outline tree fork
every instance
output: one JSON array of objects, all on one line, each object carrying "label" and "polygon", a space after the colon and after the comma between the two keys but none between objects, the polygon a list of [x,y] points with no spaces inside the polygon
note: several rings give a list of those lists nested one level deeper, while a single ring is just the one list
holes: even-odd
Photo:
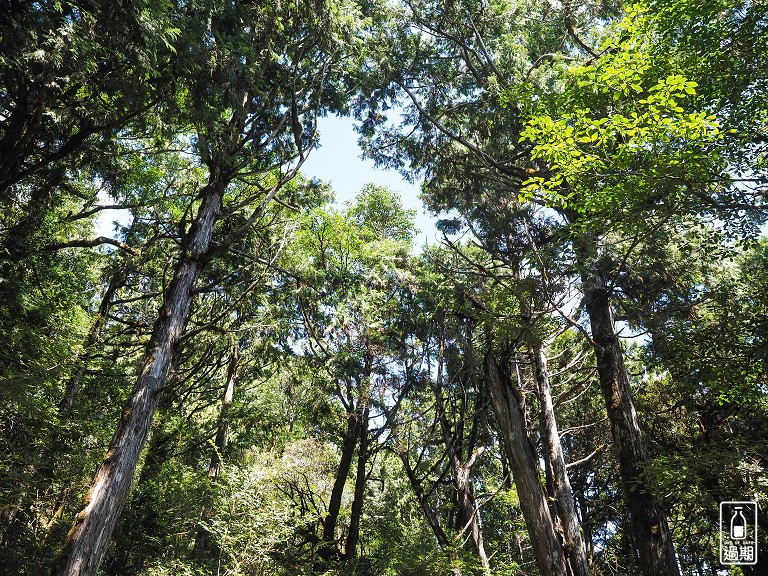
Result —
[{"label": "tree fork", "polygon": [[491,397],[499,428],[517,489],[521,508],[532,544],[537,565],[542,576],[566,576],[566,561],[562,545],[557,535],[545,494],[540,482],[538,462],[525,427],[525,419],[508,378],[502,379],[499,368],[489,352],[485,356],[485,370],[488,380]]},{"label": "tree fork", "polygon": [[397,453],[403,464],[404,469],[414,492],[416,498],[435,536],[439,546],[443,549],[447,549],[450,545],[448,538],[440,524],[439,520],[435,511],[430,507],[420,481],[416,474],[416,472],[411,466],[406,452],[398,450]]},{"label": "tree fork", "polygon": [[353,499],[350,515],[350,521],[344,554],[344,559],[351,559],[355,557],[359,539],[361,518],[365,493],[366,477],[366,469],[369,455],[368,444],[368,426],[370,401],[366,396],[359,400],[363,405],[358,428],[359,432],[359,440],[357,466]]},{"label": "tree fork", "polygon": [[589,576],[589,567],[575,507],[574,498],[567,472],[555,416],[550,386],[546,355],[541,345],[537,345],[530,353],[539,394],[541,426],[549,457],[552,472],[553,496],[555,500],[555,509],[562,523],[565,541],[564,546],[571,572],[575,576]]},{"label": "tree fork", "polygon": [[473,548],[481,563],[484,574],[491,575],[489,558],[485,550],[480,514],[470,476],[472,463],[462,465],[454,456],[454,485],[458,494],[460,507],[458,516],[464,525],[459,529],[468,532]]},{"label": "tree fork", "polygon": [[351,413],[347,413],[347,430],[342,440],[341,456],[328,506],[327,516],[323,520],[322,545],[319,551],[320,557],[327,561],[339,553],[336,547],[336,527],[341,509],[343,491],[351,466],[356,445],[358,441],[360,417],[358,413],[362,406],[359,401],[358,404]]},{"label": "tree fork", "polygon": [[[435,393],[438,416],[442,429],[448,456],[453,473],[453,483],[458,506],[456,515],[457,527],[460,536],[468,532],[474,550],[480,561],[485,574],[490,574],[489,558],[485,550],[480,516],[470,476],[472,468],[483,451],[477,448],[473,449],[471,440],[468,449],[473,451],[463,463],[456,447],[461,445],[461,420],[457,425],[457,429],[453,432],[447,418],[442,397],[442,390],[436,388]],[[474,418],[479,418],[482,412],[478,411]]]}]

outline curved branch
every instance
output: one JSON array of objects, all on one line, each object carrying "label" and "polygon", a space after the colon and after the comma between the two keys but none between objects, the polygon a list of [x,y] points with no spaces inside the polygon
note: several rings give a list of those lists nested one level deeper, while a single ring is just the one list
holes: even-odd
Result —
[{"label": "curved branch", "polygon": [[575,42],[575,43],[591,56],[595,59],[600,56],[595,52],[579,38],[571,21],[568,17],[565,22],[565,27],[568,34]]},{"label": "curved branch", "polygon": [[459,134],[454,132],[442,124],[439,120],[429,113],[410,89],[402,83],[398,83],[400,87],[409,97],[421,116],[427,120],[439,131],[449,138],[459,143],[493,167],[505,174],[508,174],[523,178],[527,177],[525,170],[518,166],[510,166],[499,163],[488,154]]},{"label": "curved branch", "polygon": [[135,256],[140,255],[140,250],[115,239],[102,236],[89,240],[82,239],[72,240],[50,244],[44,247],[45,250],[58,250],[68,248],[90,248],[102,245],[112,245]]}]

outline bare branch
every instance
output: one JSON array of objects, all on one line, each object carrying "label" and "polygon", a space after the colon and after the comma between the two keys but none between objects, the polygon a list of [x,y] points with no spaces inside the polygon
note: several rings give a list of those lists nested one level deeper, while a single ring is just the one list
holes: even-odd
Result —
[{"label": "bare branch", "polygon": [[591,453],[585,457],[579,460],[567,464],[566,469],[571,469],[587,463],[593,459],[605,450],[606,446],[605,444],[601,444]]}]

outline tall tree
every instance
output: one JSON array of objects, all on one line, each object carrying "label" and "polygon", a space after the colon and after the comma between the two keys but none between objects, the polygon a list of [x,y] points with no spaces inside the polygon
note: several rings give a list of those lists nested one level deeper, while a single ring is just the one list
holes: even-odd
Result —
[{"label": "tall tree", "polygon": [[[358,543],[364,493],[369,458],[373,452],[373,431],[369,429],[372,407],[377,404],[376,389],[385,374],[394,319],[386,315],[394,309],[393,296],[400,287],[400,276],[406,274],[411,243],[414,233],[412,211],[405,210],[396,194],[385,188],[367,184],[344,212],[317,209],[308,215],[293,249],[295,275],[300,281],[296,304],[302,327],[301,333],[307,356],[320,374],[329,398],[338,412],[340,422],[340,458],[322,527],[320,555],[327,561],[336,558],[349,559],[354,557]],[[357,449],[357,462],[349,528],[344,546],[340,545],[338,530],[344,492]]]},{"label": "tall tree", "polygon": [[[680,214],[715,214],[755,233],[760,195],[732,185],[733,180],[723,176],[722,136],[713,116],[700,105],[689,112],[680,104],[697,89],[654,44],[659,44],[658,24],[641,5],[633,7],[606,44],[591,47],[575,22],[573,6],[564,7],[561,15],[569,43],[531,60],[526,70],[510,65],[496,28],[507,25],[508,19],[485,20],[493,5],[458,11],[452,5],[408,4],[409,18],[425,31],[421,36],[402,33],[396,40],[420,54],[419,60],[399,68],[380,68],[389,90],[370,93],[403,99],[412,105],[399,130],[387,127],[375,102],[364,109],[361,129],[373,155],[383,162],[427,173],[426,199],[435,209],[458,208],[474,234],[503,233],[505,216],[509,228],[520,222],[519,210],[498,214],[512,199],[542,206],[560,215],[550,221],[558,233],[549,235],[561,249],[548,251],[571,259],[580,279],[604,397],[632,519],[632,535],[644,573],[679,573],[662,502],[652,488],[654,481],[647,469],[650,463],[637,415],[614,319],[614,279],[638,237],[658,230],[659,223]],[[494,106],[494,95],[507,104],[507,111],[483,120],[484,106]],[[568,103],[555,116],[545,113],[548,103],[564,97]],[[561,76],[566,60],[583,61]],[[739,222],[732,217],[741,209],[749,216]],[[550,83],[553,74],[560,76],[561,83]],[[637,481],[647,488],[636,491]],[[497,127],[508,122],[506,132]]]},{"label": "tall tree", "polygon": [[[330,70],[335,64],[339,38],[334,34],[337,16],[331,9],[315,13],[305,6],[214,6],[191,4],[185,6],[185,42],[192,46],[186,70],[192,85],[180,114],[196,129],[195,150],[208,172],[207,184],[198,192],[199,203],[188,208],[196,212],[183,236],[172,279],[164,292],[163,302],[137,379],[107,453],[71,529],[55,567],[56,574],[96,574],[132,480],[155,410],[172,368],[175,349],[183,335],[188,321],[194,288],[203,269],[215,254],[242,234],[286,182],[290,180],[314,143],[315,116],[334,102],[333,87],[338,78]],[[228,188],[235,178],[245,178],[249,185],[242,196],[229,202],[225,214],[257,204],[244,224],[214,241],[214,231],[220,218]],[[272,22],[281,22],[283,32],[279,36]],[[213,54],[213,58],[199,58],[203,54]]]},{"label": "tall tree", "polygon": [[[555,574],[589,573],[563,456],[551,399],[548,395],[548,373],[528,368],[529,348],[541,350],[540,333],[541,317],[549,313],[529,292],[537,285],[533,278],[520,279],[520,270],[490,258],[488,252],[450,242],[442,257],[436,258],[440,251],[433,251],[435,284],[452,286],[456,293],[454,297],[441,302],[439,289],[430,286],[430,274],[426,275],[423,290],[428,312],[429,326],[447,324],[446,318],[455,315],[468,325],[477,325],[476,330],[488,340],[479,346],[484,359],[476,361],[478,374],[473,377],[486,381],[475,407],[471,412],[479,419],[490,403],[494,413],[496,425],[520,500],[522,511],[540,570]],[[557,483],[550,482],[556,489],[547,494],[540,483],[539,456],[533,441],[535,434],[529,423],[527,393],[534,397],[542,391],[523,383],[523,371],[531,374],[531,379],[547,392],[539,394],[539,406],[548,419],[542,427],[543,454],[549,468],[558,470]],[[472,373],[473,347],[465,343],[462,348],[466,373]],[[445,446],[463,445],[453,438],[449,427],[443,424]],[[486,443],[462,449],[468,462],[475,462],[469,456],[475,449],[486,450]],[[558,526],[562,526],[566,537],[561,540]],[[556,507],[549,507],[548,501],[556,501]]]},{"label": "tall tree", "polygon": [[96,201],[96,188],[84,189],[77,180],[100,177],[106,181],[115,173],[116,135],[130,124],[136,128],[146,125],[146,118],[159,102],[170,97],[171,86],[176,79],[169,69],[173,51],[171,44],[180,31],[173,26],[174,8],[172,3],[150,1],[121,6],[106,2],[46,2],[37,3],[9,2],[0,22],[0,83],[4,88],[0,97],[0,203],[13,221],[0,238],[0,259],[13,261],[34,253],[36,233],[63,202],[71,201],[87,205]]},{"label": "tall tree", "polygon": [[[564,92],[568,111],[554,121],[550,116],[534,117],[522,136],[536,142],[532,157],[546,160],[542,168],[548,175],[531,179],[528,186],[563,212],[571,226],[579,230],[573,245],[591,328],[601,386],[611,424],[633,528],[632,533],[642,571],[647,574],[664,573],[675,574],[679,571],[663,504],[654,494],[647,449],[635,410],[635,404],[614,318],[615,282],[632,250],[662,226],[689,213],[709,219],[715,214],[732,222],[753,202],[754,191],[736,189],[723,169],[723,160],[719,150],[720,131],[714,116],[702,111],[685,113],[682,102],[696,91],[696,83],[669,71],[669,62],[647,47],[655,38],[654,22],[642,7],[635,6],[619,27],[624,36],[605,45],[617,51],[571,72],[575,81]],[[756,203],[738,225],[753,227],[759,217]]]}]

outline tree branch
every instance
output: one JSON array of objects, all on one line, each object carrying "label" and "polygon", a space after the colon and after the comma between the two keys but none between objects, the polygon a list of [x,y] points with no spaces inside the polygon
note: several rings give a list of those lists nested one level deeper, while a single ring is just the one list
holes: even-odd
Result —
[{"label": "tree branch", "polygon": [[80,239],[50,244],[44,247],[45,250],[58,250],[68,248],[90,248],[102,245],[112,245],[135,256],[140,255],[140,250],[132,247],[118,240],[104,236],[100,236],[90,240]]}]

